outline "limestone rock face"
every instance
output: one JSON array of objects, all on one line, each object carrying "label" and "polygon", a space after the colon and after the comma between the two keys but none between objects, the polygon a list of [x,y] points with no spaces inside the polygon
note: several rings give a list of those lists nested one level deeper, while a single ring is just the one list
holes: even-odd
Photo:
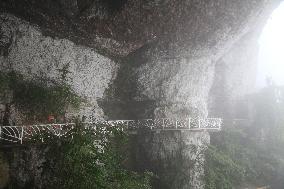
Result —
[{"label": "limestone rock face", "polygon": [[[95,106],[95,116],[102,117],[103,113],[111,119],[132,119],[166,117],[179,118],[192,117],[222,116],[224,111],[219,109],[227,107],[227,102],[241,98],[252,85],[257,47],[256,40],[260,30],[269,15],[280,0],[216,0],[212,1],[200,0],[144,0],[70,0],[49,1],[37,0],[2,0],[0,4],[0,10],[13,14],[29,22],[25,22],[8,14],[3,14],[0,18],[1,23],[0,54],[0,70],[14,69],[24,74],[27,78],[41,76],[52,78],[60,77],[58,70],[68,65],[69,71],[69,82],[77,93],[88,98],[92,102],[92,106],[85,109],[91,109]],[[146,159],[144,165],[160,175],[161,181],[157,186],[168,180],[167,188],[171,189],[192,187],[200,189],[204,186],[202,182],[203,171],[198,165],[192,163],[198,153],[203,147],[203,136],[209,140],[208,133],[175,133],[145,134],[138,138],[137,144],[143,153],[136,152]],[[197,151],[192,150],[191,145],[196,147]],[[120,62],[119,67],[113,60]],[[29,25],[37,24],[39,28]],[[197,166],[197,170],[191,167]],[[159,166],[155,167],[158,162]]]},{"label": "limestone rock face", "polygon": [[172,60],[160,59],[154,62],[150,62],[142,66],[138,70],[138,84],[141,94],[157,102],[154,112],[156,117],[184,117],[190,115],[194,117],[199,116],[207,117],[207,101],[209,92],[214,74],[214,64],[208,59],[203,59],[191,60],[184,58],[180,59]]},{"label": "limestone rock face", "polygon": [[195,189],[199,189],[205,187],[202,179],[204,175],[203,165],[204,161],[204,153],[207,147],[210,142],[208,133],[197,132],[197,133],[190,132],[168,131],[164,131],[157,133],[139,134],[132,139],[134,155],[135,156],[134,167],[138,170],[150,170],[159,177],[155,182],[155,188],[164,189],[173,189],[177,188],[182,189],[186,189],[190,188]]},{"label": "limestone rock face", "polygon": [[89,105],[82,110],[82,114],[88,115],[92,114],[99,118],[104,116],[102,109],[97,104],[97,100],[102,98],[105,90],[116,76],[116,72],[119,66],[108,58],[101,55],[86,47],[76,45],[72,42],[68,40],[61,40],[43,36],[39,29],[13,16],[5,14],[1,14],[0,17],[0,30],[2,34],[1,41],[1,49],[0,70],[13,70],[24,75],[24,77],[28,79],[35,78],[45,78],[55,80],[59,80],[62,75],[61,69],[67,69],[68,74],[66,79],[76,93],[87,100]]},{"label": "limestone rock face", "polygon": [[[112,88],[113,94],[105,97],[120,103],[111,103],[105,106],[106,114],[115,119],[120,117],[127,118],[134,118],[165,117],[182,118],[190,116],[197,117],[207,117],[208,115],[222,117],[232,110],[237,103],[233,105],[226,103],[238,100],[250,92],[253,87],[258,49],[257,42],[259,31],[272,11],[276,1],[244,1],[224,2],[216,1],[207,4],[198,0],[198,4],[205,9],[196,14],[195,9],[191,12],[195,21],[187,17],[191,25],[181,24],[175,28],[182,28],[177,35],[174,31],[166,37],[160,38],[155,43],[148,45],[129,55],[120,70]],[[178,141],[187,141],[179,133],[175,136],[164,134],[152,136],[149,143],[142,141],[138,142],[141,146],[137,149],[146,149],[140,154],[143,159],[147,153],[150,158],[146,160],[151,168],[155,170],[155,163],[163,162],[161,166],[156,170],[163,180],[159,184],[169,181],[168,188],[185,188],[191,187],[203,188],[201,181],[202,171],[196,171],[197,176],[190,175],[190,172],[183,172],[179,165],[172,162],[183,162],[183,166],[187,167],[186,163],[190,162],[195,153],[182,147]],[[183,181],[163,174],[164,166],[169,162],[174,163],[165,169],[175,170],[177,175],[185,174],[191,179]],[[187,136],[192,139],[197,148],[203,148],[200,144],[199,133],[192,133]],[[125,107],[119,116],[112,109],[117,106]],[[187,151],[188,155],[181,155],[182,151]],[[164,143],[171,147],[163,149]],[[218,109],[223,109],[222,114],[218,113]],[[167,153],[165,162],[162,157]],[[215,13],[221,13],[217,19]],[[184,183],[177,187],[176,183]],[[184,160],[177,161],[179,157]]]},{"label": "limestone rock face", "polygon": [[[275,0],[249,0],[237,1],[217,0],[213,1],[199,0],[147,0],[143,1],[137,0],[74,0],[70,1],[62,0],[55,1],[33,0],[26,1],[20,0],[4,0],[0,2],[0,10],[6,11],[17,15],[31,22],[39,25],[47,35],[58,36],[62,38],[67,38],[77,43],[100,49],[107,54],[115,56],[125,56],[146,44],[158,41],[163,41],[163,48],[166,49],[182,50],[184,55],[190,56],[196,54],[194,51],[198,49],[204,52],[215,53],[219,52],[218,47],[222,47],[226,44],[228,39],[234,40],[235,36],[249,28],[248,22],[254,22],[256,17],[262,14],[263,8]],[[175,43],[167,44],[170,40]]]}]

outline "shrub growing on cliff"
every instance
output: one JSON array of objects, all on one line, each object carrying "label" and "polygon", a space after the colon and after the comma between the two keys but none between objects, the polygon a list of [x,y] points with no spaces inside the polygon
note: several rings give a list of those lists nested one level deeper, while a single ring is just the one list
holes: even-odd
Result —
[{"label": "shrub growing on cliff", "polygon": [[[246,137],[242,131],[237,129],[226,129],[212,137],[213,138],[212,145],[210,145],[206,153],[205,175],[206,185],[206,189],[231,189],[235,187],[233,186],[238,186],[247,179],[253,177],[254,173],[251,169],[252,163],[255,159],[251,159],[255,154],[253,147],[251,152],[249,147],[244,143]],[[218,141],[214,141],[215,138]]]},{"label": "shrub growing on cliff", "polygon": [[45,120],[49,114],[63,115],[68,108],[78,109],[83,100],[77,95],[75,93],[69,85],[61,79],[60,81],[47,80],[42,78],[37,80],[28,80],[24,79],[22,75],[15,72],[8,73],[0,73],[0,90],[8,90],[12,92],[12,104],[14,104],[21,110],[25,113],[26,120],[30,121],[36,118],[37,121]]},{"label": "shrub growing on cliff", "polygon": [[80,126],[73,130],[73,135],[64,139],[54,137],[45,139],[50,149],[47,155],[49,156],[45,169],[53,169],[56,178],[52,188],[71,189],[151,189],[150,182],[151,174],[147,173],[139,174],[124,168],[124,163],[127,158],[127,135],[118,129],[119,128],[106,127],[102,125],[96,125],[97,129],[84,129]]}]

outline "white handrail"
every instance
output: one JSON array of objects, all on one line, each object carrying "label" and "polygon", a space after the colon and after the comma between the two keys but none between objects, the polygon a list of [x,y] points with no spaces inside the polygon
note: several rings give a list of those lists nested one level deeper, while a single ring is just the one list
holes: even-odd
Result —
[{"label": "white handrail", "polygon": [[[176,130],[199,131],[221,131],[222,122],[222,118],[207,118],[203,119],[199,118],[175,119],[167,118],[160,118],[158,119],[153,119],[131,120],[113,120],[105,121],[85,122],[81,123],[89,128],[93,127],[96,131],[98,125],[108,126],[115,127],[122,127],[122,130],[128,130],[146,129],[148,128],[152,130]],[[44,131],[48,131],[56,136],[61,137],[67,134],[76,124],[74,123],[55,123],[51,124],[30,125],[16,126],[0,126],[0,142],[1,140],[18,143],[19,142],[22,144],[24,140],[30,139],[34,135],[40,134]]]}]

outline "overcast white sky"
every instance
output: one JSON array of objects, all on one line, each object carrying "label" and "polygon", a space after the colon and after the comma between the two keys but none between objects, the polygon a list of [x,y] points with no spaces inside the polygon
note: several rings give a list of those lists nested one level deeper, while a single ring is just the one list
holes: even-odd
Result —
[{"label": "overcast white sky", "polygon": [[259,59],[259,63],[257,83],[257,88],[265,86],[265,80],[266,76],[270,76],[276,84],[280,85],[284,85],[284,1],[273,13],[267,23],[259,40],[260,48]]}]

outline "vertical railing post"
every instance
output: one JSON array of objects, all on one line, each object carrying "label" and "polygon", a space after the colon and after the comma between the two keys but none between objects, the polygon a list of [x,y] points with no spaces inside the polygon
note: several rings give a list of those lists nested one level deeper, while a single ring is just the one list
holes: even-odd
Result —
[{"label": "vertical railing post", "polygon": [[59,133],[60,131],[59,137],[63,136],[63,127],[60,123],[59,128]]},{"label": "vertical railing post", "polygon": [[147,120],[146,119],[146,123],[147,125],[147,121],[149,122],[151,130],[153,130],[154,126],[152,125],[152,121],[154,120]]},{"label": "vertical railing post", "polygon": [[20,142],[22,145],[23,141],[24,129],[24,128],[22,125],[21,130]]},{"label": "vertical railing post", "polygon": [[39,133],[42,143],[44,139],[43,140],[43,136],[46,134],[44,132],[47,130],[46,127],[40,127],[39,125],[38,131],[39,129]]},{"label": "vertical railing post", "polygon": [[178,121],[177,118],[175,124],[176,122],[175,127],[177,130],[178,128]]},{"label": "vertical railing post", "polygon": [[202,119],[198,118],[198,128],[201,129],[201,120]]},{"label": "vertical railing post", "polygon": [[165,125],[165,119],[162,118],[162,127],[164,131]]},{"label": "vertical railing post", "polygon": [[129,129],[129,121],[126,121],[126,131],[130,130]]},{"label": "vertical railing post", "polygon": [[154,128],[158,129],[159,127],[159,120],[157,119],[153,119],[154,127]]},{"label": "vertical railing post", "polygon": [[221,130],[223,120],[220,118],[219,117],[218,124],[218,130]]},{"label": "vertical railing post", "polygon": [[74,135],[74,131],[75,125],[73,124],[71,124],[71,132],[72,130],[71,134],[71,138],[72,140]]},{"label": "vertical railing post", "polygon": [[0,140],[2,136],[2,127],[0,125]]},{"label": "vertical railing post", "polygon": [[188,118],[188,129],[191,129],[191,118]]}]

